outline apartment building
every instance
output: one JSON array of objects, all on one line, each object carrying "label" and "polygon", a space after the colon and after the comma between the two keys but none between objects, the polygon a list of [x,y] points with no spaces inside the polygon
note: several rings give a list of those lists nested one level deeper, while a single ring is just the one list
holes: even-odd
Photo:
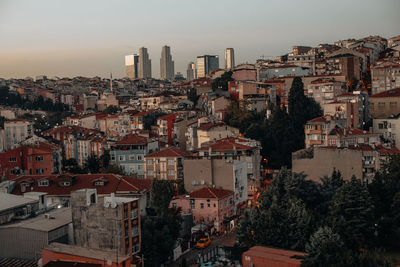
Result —
[{"label": "apartment building", "polygon": [[370,96],[370,113],[372,118],[386,118],[392,115],[396,115],[400,113],[400,88],[393,89],[376,94]]}]

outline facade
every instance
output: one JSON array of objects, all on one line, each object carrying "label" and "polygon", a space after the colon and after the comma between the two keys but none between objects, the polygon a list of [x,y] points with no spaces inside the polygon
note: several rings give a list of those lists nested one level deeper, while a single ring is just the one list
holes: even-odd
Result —
[{"label": "facade", "polygon": [[0,225],[8,223],[14,220],[22,219],[26,219],[33,213],[37,212],[39,209],[39,201],[31,198],[26,198],[22,196],[18,196],[10,194],[4,192],[0,192]]},{"label": "facade", "polygon": [[131,79],[135,79],[139,78],[138,72],[139,56],[138,54],[133,54],[125,56],[125,65],[126,77],[127,77]]},{"label": "facade", "polygon": [[311,74],[311,73],[310,69],[304,67],[300,67],[295,65],[281,65],[279,66],[264,67],[259,69],[258,70],[258,80],[261,81],[267,80],[272,78],[276,78],[290,76],[306,76]]},{"label": "facade", "polygon": [[144,178],[144,171],[145,167],[144,162],[144,157],[148,154],[157,151],[159,148],[158,141],[149,140],[145,137],[140,136],[135,134],[132,134],[125,137],[111,146],[110,157],[111,155],[111,162],[121,167],[126,173],[131,174],[136,174],[140,178]]},{"label": "facade", "polygon": [[72,192],[71,197],[71,202],[72,220],[74,227],[74,243],[78,246],[95,249],[102,249],[115,251],[115,253],[132,258],[139,253],[141,242],[140,216],[139,199],[135,198],[115,197],[113,193],[111,196],[98,197],[95,189],[83,189]]},{"label": "facade", "polygon": [[197,77],[200,78],[204,77],[208,74],[219,69],[219,57],[215,55],[206,55],[202,56],[198,56],[197,59]]},{"label": "facade", "polygon": [[176,114],[172,113],[157,118],[158,134],[158,135],[161,139],[165,139],[165,141],[170,145],[174,144],[173,143],[173,123],[175,122],[176,118]]},{"label": "facade", "polygon": [[400,88],[396,88],[376,94],[370,96],[370,113],[372,118],[386,118],[392,115],[396,115],[400,113]]},{"label": "facade", "polygon": [[163,180],[174,180],[183,179],[184,158],[191,155],[191,153],[185,150],[180,149],[175,147],[170,147],[165,149],[155,152],[145,156],[145,161],[146,165],[145,170],[145,178],[148,179],[155,179],[155,178]]},{"label": "facade", "polygon": [[225,138],[235,136],[239,136],[239,130],[236,128],[226,125],[223,123],[214,123],[210,122],[212,123],[205,123],[200,125],[197,129],[198,147],[196,148],[200,148],[203,144],[206,144],[213,141]]},{"label": "facade", "polygon": [[229,230],[224,227],[224,220],[229,218],[234,215],[236,210],[234,200],[234,192],[230,190],[218,189],[210,187],[204,187],[194,191],[187,195],[181,195],[173,198],[170,203],[170,207],[181,208],[182,213],[187,214],[192,214],[194,222],[198,224],[204,223],[208,225],[213,225],[215,230],[221,232],[219,231]]},{"label": "facade", "polygon": [[70,208],[59,208],[35,217],[0,226],[0,240],[7,240],[7,242],[0,242],[0,258],[13,258],[37,261],[41,258],[41,250],[46,246],[53,242],[57,242],[67,244],[73,241],[72,221]]},{"label": "facade", "polygon": [[372,67],[371,71],[372,89],[372,94],[375,94],[400,87],[400,60],[396,61],[390,62],[385,62],[381,64],[378,64]]},{"label": "facade", "polygon": [[33,135],[33,123],[29,121],[21,120],[15,120],[11,121],[8,121],[4,122],[4,126],[5,138],[4,143],[5,150],[9,150],[16,147],[20,142]]},{"label": "facade", "polygon": [[170,48],[169,46],[164,46],[162,49],[160,63],[160,75],[162,80],[173,80],[174,76],[174,61],[172,61],[172,58]]},{"label": "facade", "polygon": [[247,174],[247,163],[244,161],[225,159],[216,157],[200,158],[193,157],[185,159],[184,172],[184,182],[185,188],[189,193],[203,187],[214,187],[220,189],[230,190],[234,192],[234,200],[235,206],[246,203],[248,197]]},{"label": "facade", "polygon": [[197,71],[196,66],[194,62],[189,62],[187,68],[187,80],[190,81],[197,79]]},{"label": "facade", "polygon": [[343,82],[337,81],[333,79],[321,79],[321,78],[313,81],[309,84],[307,89],[307,93],[309,97],[314,98],[315,101],[321,105],[336,101],[338,95],[340,95],[344,93],[346,89],[346,84]]},{"label": "facade", "polygon": [[330,116],[324,116],[322,117],[315,118],[307,122],[304,127],[305,135],[305,144],[306,148],[313,146],[328,146],[328,135],[332,129],[333,129],[337,126],[337,122]]},{"label": "facade", "polygon": [[367,184],[371,182],[375,174],[381,168],[381,160],[386,160],[388,156],[395,154],[400,154],[400,150],[393,146],[389,145],[376,145],[378,146],[363,144],[365,145],[359,145],[344,147],[333,146],[317,147],[297,151],[292,154],[292,171],[296,173],[304,172],[307,176],[308,179],[319,182],[322,177],[331,175],[334,170],[340,171],[344,180],[350,180],[353,175],[364,183]]},{"label": "facade", "polygon": [[138,72],[139,76],[138,77],[143,79],[144,78],[150,78],[152,77],[151,66],[151,60],[149,59],[149,55],[147,50],[148,49],[143,47],[139,49],[139,57],[138,64],[139,62]]},{"label": "facade", "polygon": [[224,52],[225,64],[225,68],[226,70],[230,70],[234,68],[235,67],[235,63],[234,50],[233,48],[226,48]]},{"label": "facade", "polygon": [[373,132],[378,134],[384,139],[389,141],[397,146],[400,146],[400,115],[396,115],[398,116],[392,116],[385,119],[374,119],[373,122]]}]

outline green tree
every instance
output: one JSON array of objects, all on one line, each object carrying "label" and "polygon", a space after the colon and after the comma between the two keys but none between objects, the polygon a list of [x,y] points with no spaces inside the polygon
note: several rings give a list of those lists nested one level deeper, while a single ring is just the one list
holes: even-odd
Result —
[{"label": "green tree", "polygon": [[374,226],[374,208],[372,199],[366,187],[357,179],[353,176],[351,180],[343,185],[333,197],[330,207],[330,218],[333,230],[341,235],[345,243],[351,248],[359,249],[367,247],[370,243],[373,237],[375,229]]},{"label": "green tree", "polygon": [[110,164],[105,168],[103,169],[103,173],[111,173],[121,175],[126,175],[126,174],[123,169],[119,166],[115,164]]},{"label": "green tree", "polygon": [[100,167],[100,161],[98,157],[97,157],[92,153],[93,154],[89,155],[85,162],[85,166],[84,169],[88,172],[92,174],[99,173]]},{"label": "green tree", "polygon": [[102,169],[107,169],[109,165],[111,157],[110,154],[110,150],[108,149],[104,149],[103,153],[100,158],[101,164]]},{"label": "green tree", "polygon": [[152,193],[152,197],[151,206],[155,211],[157,215],[162,217],[166,215],[168,212],[168,208],[171,200],[174,195],[175,191],[174,185],[169,181],[168,180],[164,180],[154,179],[152,183],[151,191]]},{"label": "green tree", "polygon": [[103,112],[107,114],[115,114],[119,112],[120,111],[122,110],[117,106],[111,105],[107,107]]},{"label": "green tree", "polygon": [[234,80],[232,77],[233,72],[231,71],[230,71],[223,73],[221,76],[213,80],[212,84],[212,88],[214,91],[219,89],[220,90],[227,91],[228,89],[228,82]]}]

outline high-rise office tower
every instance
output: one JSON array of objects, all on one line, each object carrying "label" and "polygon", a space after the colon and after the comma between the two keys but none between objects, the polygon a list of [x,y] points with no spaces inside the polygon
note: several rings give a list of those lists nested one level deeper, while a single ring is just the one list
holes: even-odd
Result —
[{"label": "high-rise office tower", "polygon": [[149,55],[147,51],[147,48],[143,47],[139,49],[139,65],[138,70],[139,74],[139,78],[151,78],[151,60],[149,59]]},{"label": "high-rise office tower", "polygon": [[205,55],[203,56],[198,56],[197,59],[197,76],[198,78],[205,77],[207,73],[208,74],[218,69],[219,69],[219,57],[215,55]]},{"label": "high-rise office tower", "polygon": [[193,81],[191,80],[197,79],[197,73],[196,66],[194,62],[190,62],[187,67],[187,80],[189,81]]},{"label": "high-rise office tower", "polygon": [[172,61],[172,58],[170,48],[169,46],[166,46],[162,47],[160,63],[160,75],[162,80],[172,80],[174,77],[174,61]]},{"label": "high-rise office tower", "polygon": [[130,78],[131,79],[135,79],[139,78],[138,71],[138,69],[139,55],[135,54],[130,54],[132,55],[126,55],[125,57],[125,61],[126,77]]},{"label": "high-rise office tower", "polygon": [[226,48],[224,53],[225,59],[225,69],[231,69],[235,67],[234,50],[233,48]]}]

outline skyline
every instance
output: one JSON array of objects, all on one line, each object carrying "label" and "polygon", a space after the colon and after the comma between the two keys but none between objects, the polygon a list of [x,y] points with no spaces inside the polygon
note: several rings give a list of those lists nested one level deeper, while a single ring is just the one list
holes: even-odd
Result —
[{"label": "skyline", "polygon": [[387,0],[384,7],[381,1],[328,1],[322,6],[319,1],[311,0],[292,3],[288,0],[284,1],[267,1],[254,0],[251,4],[221,0],[217,3],[207,0],[198,5],[179,0],[168,2],[155,0],[144,3],[133,3],[129,1],[87,1],[83,3],[76,1],[61,2],[47,0],[39,2],[5,0],[0,3],[0,35],[3,39],[0,43],[0,78],[23,78],[27,76],[45,75],[63,77],[84,76],[91,77],[95,76],[108,77],[111,71],[116,79],[125,77],[124,57],[129,54],[138,53],[139,47],[146,47],[152,62],[153,77],[159,78],[161,49],[165,45],[170,46],[175,63],[175,70],[185,75],[188,63],[205,54],[218,55],[223,67],[224,49],[234,47],[236,64],[248,62],[252,63],[262,55],[273,57],[290,52],[293,45],[304,45],[315,46],[321,43],[331,43],[338,40],[376,35],[389,38],[400,34],[398,27],[400,20],[395,11],[400,10],[400,2],[393,0]]}]

